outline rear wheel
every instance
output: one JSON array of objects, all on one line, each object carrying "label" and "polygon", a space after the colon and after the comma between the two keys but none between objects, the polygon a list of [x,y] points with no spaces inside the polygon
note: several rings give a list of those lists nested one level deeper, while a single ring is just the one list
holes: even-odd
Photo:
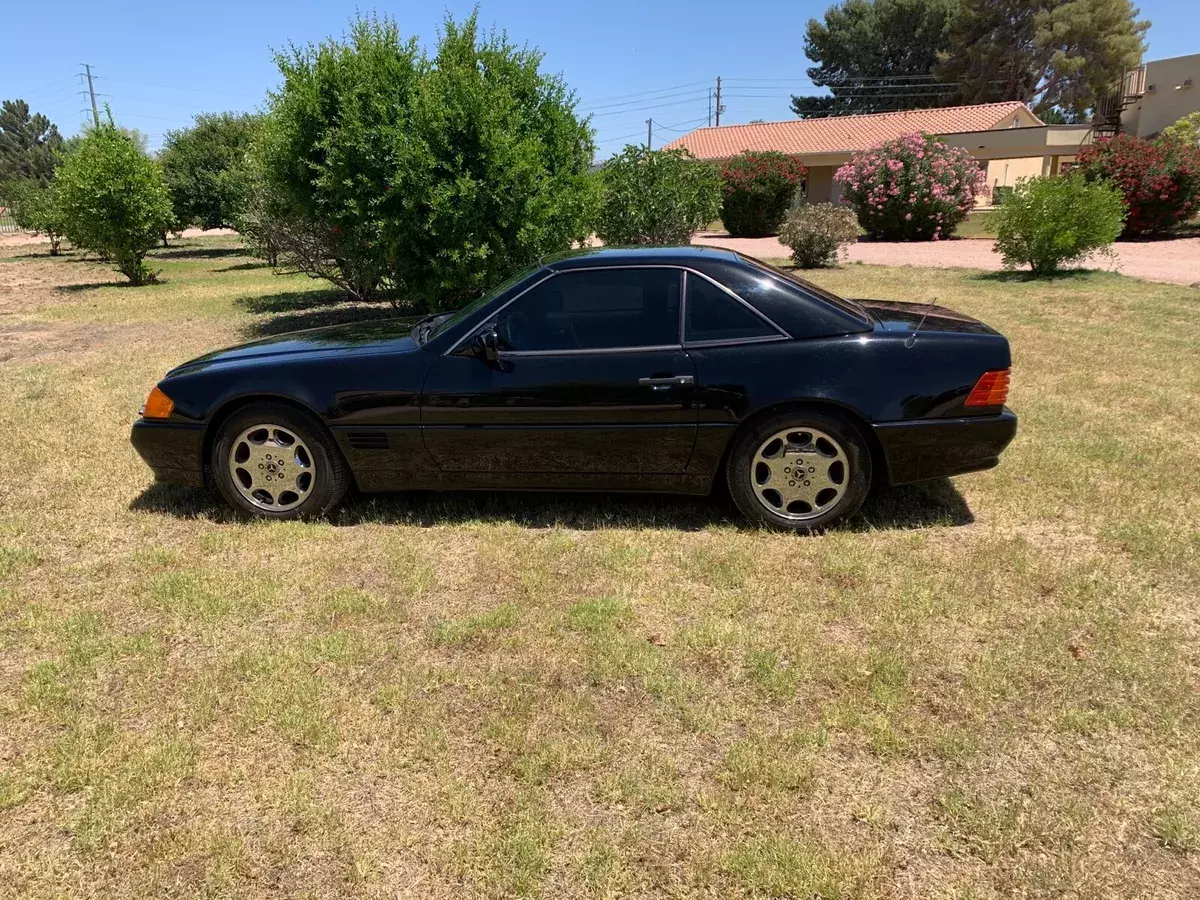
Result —
[{"label": "rear wheel", "polygon": [[278,519],[314,518],[324,514],[342,499],[349,485],[349,474],[345,462],[323,426],[311,415],[279,403],[262,403],[240,409],[222,424],[213,448],[212,461],[213,476],[223,496],[236,510],[245,515]]},{"label": "rear wheel", "polygon": [[870,454],[856,428],[839,417],[822,413],[796,412],[773,415],[745,430],[737,439],[726,466],[729,491],[740,511],[751,520],[775,529],[810,533],[823,531],[858,511],[867,495],[872,477]]}]

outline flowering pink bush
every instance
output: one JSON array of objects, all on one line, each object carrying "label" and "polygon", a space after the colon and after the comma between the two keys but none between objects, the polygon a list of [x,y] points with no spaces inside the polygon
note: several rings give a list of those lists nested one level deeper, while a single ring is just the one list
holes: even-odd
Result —
[{"label": "flowering pink bush", "polygon": [[843,187],[843,196],[855,209],[860,225],[869,236],[883,240],[938,240],[948,237],[974,206],[976,196],[987,191],[985,173],[964,148],[952,148],[928,134],[912,133],[877,145],[856,155],[834,174]]}]

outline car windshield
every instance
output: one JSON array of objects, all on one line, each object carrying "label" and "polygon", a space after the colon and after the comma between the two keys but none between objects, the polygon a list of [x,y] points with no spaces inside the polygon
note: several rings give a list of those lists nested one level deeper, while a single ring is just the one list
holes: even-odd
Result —
[{"label": "car windshield", "polygon": [[464,321],[489,302],[538,270],[541,265],[535,265],[523,270],[498,286],[465,306],[448,314],[444,314],[431,322],[433,326],[424,337],[424,341],[440,335]]},{"label": "car windshield", "polygon": [[746,262],[752,266],[799,285],[807,291],[817,296],[842,310],[869,321],[872,317],[861,305],[851,300],[838,296],[795,274],[755,258],[740,254]]}]

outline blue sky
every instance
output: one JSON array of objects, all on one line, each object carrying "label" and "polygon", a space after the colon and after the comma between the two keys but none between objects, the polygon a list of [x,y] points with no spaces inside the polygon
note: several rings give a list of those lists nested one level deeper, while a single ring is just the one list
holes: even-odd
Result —
[{"label": "blue sky", "polygon": [[[0,99],[23,97],[70,135],[79,128],[85,107],[78,76],[84,62],[92,64],[101,101],[110,103],[118,122],[145,131],[154,150],[165,131],[187,125],[198,111],[254,109],[277,80],[270,49],[341,34],[357,6],[368,11],[371,3],[269,0],[135,3],[59,0],[53,4],[21,2],[6,11],[0,81]],[[645,138],[647,117],[655,120],[655,147],[707,120],[709,89],[720,74],[725,86],[726,123],[790,118],[788,96],[807,89],[802,41],[806,19],[821,15],[829,3],[774,0],[735,3],[706,0],[613,0],[601,5],[555,0],[485,0],[479,4],[482,22],[506,28],[514,42],[534,44],[544,52],[546,68],[561,73],[579,96],[582,109],[593,114],[601,157]],[[1143,0],[1141,11],[1151,22],[1148,59],[1200,52],[1200,30],[1193,0]],[[397,19],[403,31],[431,44],[446,10],[461,18],[475,5],[469,0],[442,0],[377,6]]]}]

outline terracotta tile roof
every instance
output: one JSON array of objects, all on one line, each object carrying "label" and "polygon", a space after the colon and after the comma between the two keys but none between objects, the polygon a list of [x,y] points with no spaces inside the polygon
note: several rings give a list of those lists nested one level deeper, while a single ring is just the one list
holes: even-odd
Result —
[{"label": "terracotta tile roof", "polygon": [[810,119],[797,119],[779,122],[699,128],[666,145],[665,149],[683,147],[701,159],[721,159],[737,155],[747,150],[758,151],[774,150],[792,154],[849,152],[865,149],[884,140],[919,131],[940,134],[987,130],[1000,126],[1006,127],[1016,113],[1023,111],[1036,123],[1041,123],[1021,101]]}]

